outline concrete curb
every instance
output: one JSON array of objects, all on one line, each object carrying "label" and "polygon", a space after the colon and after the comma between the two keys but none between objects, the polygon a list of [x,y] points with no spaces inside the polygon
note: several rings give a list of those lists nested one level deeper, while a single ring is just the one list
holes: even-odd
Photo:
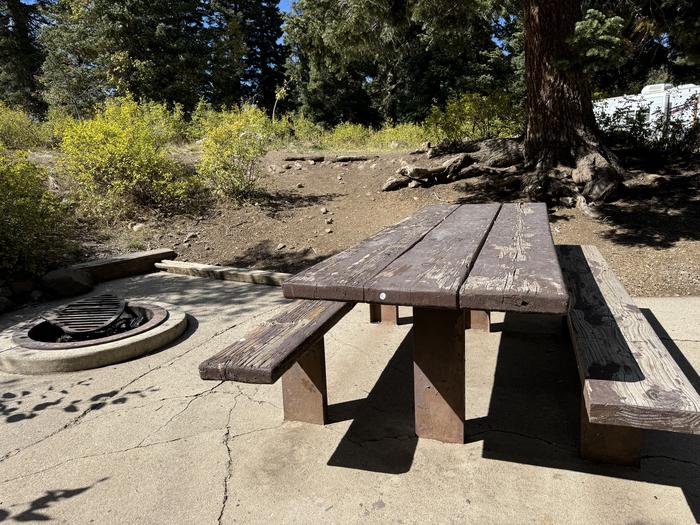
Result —
[{"label": "concrete curb", "polygon": [[148,273],[155,271],[154,264],[159,261],[165,259],[173,259],[178,255],[173,250],[164,248],[146,251],[130,253],[106,259],[98,259],[69,266],[68,269],[72,269],[83,270],[90,274],[95,282],[101,282],[126,277]]},{"label": "concrete curb", "polygon": [[292,274],[262,270],[251,270],[243,268],[228,267],[170,260],[164,260],[155,264],[156,268],[170,273],[221,280],[242,282],[256,284],[261,284],[275,286],[281,286],[283,282],[292,276]]},{"label": "concrete curb", "polygon": [[[96,368],[125,361],[148,353],[164,346],[178,338],[187,328],[187,315],[181,308],[165,303],[151,302],[168,310],[169,316],[163,323],[148,331],[129,338],[82,348],[61,350],[32,350],[12,345],[7,349],[0,348],[0,369],[6,372],[17,374],[32,375],[59,372],[68,372]],[[6,331],[11,332],[13,327]]]}]

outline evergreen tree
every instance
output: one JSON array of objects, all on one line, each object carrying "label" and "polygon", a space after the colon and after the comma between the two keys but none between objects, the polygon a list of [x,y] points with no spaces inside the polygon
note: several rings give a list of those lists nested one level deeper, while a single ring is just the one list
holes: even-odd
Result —
[{"label": "evergreen tree", "polygon": [[242,0],[237,2],[229,2],[235,5],[238,14],[240,29],[243,35],[245,48],[242,60],[243,70],[241,78],[243,99],[253,102],[270,111],[274,105],[276,89],[284,82],[285,49],[279,41],[282,36],[282,17],[278,7],[278,2],[274,0]]},{"label": "evergreen tree", "polygon": [[41,22],[40,9],[40,3],[27,4],[18,0],[2,0],[0,4],[0,100],[12,106],[20,107],[36,115],[43,111],[43,105],[38,95],[35,77],[43,61],[43,55],[37,40],[37,31]]}]

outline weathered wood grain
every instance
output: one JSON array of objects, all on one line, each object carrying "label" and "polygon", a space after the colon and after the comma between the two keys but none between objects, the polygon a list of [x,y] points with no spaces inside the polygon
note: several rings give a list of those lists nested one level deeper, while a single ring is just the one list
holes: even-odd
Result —
[{"label": "weathered wood grain", "polygon": [[500,209],[500,204],[477,204],[461,206],[430,231],[409,250],[399,257],[366,283],[364,293],[364,300],[387,304],[395,304],[439,308],[458,309],[460,287],[464,281]]},{"label": "weathered wood grain", "polygon": [[549,227],[546,205],[542,203],[509,203],[502,206],[479,255],[460,291],[460,306],[467,309],[563,314],[567,312],[568,296],[563,281]]},{"label": "weathered wood grain", "polygon": [[558,246],[557,250],[571,301],[568,323],[583,387],[583,396],[590,423],[700,434],[700,396],[685,376],[660,339],[609,267],[598,250],[592,246]]},{"label": "weathered wood grain", "polygon": [[199,365],[200,378],[210,380],[227,380],[251,383],[273,384],[285,372],[354,306],[354,303],[315,301],[296,301],[280,315],[264,323],[250,334]]},{"label": "weathered wood grain", "polygon": [[291,298],[332,300],[343,301],[367,301],[364,297],[364,288],[366,283],[398,257],[411,248],[435,227],[459,207],[455,205],[438,205],[424,208],[405,220],[382,231],[352,247],[321,262],[287,280],[282,287],[284,296]]}]

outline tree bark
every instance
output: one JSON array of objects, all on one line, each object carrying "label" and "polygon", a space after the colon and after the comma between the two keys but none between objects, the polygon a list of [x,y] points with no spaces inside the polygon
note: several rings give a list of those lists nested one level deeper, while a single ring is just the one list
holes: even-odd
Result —
[{"label": "tree bark", "polygon": [[613,194],[622,177],[622,170],[613,154],[600,143],[594,117],[589,84],[582,71],[572,63],[568,40],[573,36],[576,22],[581,18],[581,0],[524,0],[525,52],[528,120],[524,147],[525,159],[528,166],[538,172],[545,172],[561,166],[568,169],[572,183],[583,186],[582,194],[589,200],[604,200]]}]

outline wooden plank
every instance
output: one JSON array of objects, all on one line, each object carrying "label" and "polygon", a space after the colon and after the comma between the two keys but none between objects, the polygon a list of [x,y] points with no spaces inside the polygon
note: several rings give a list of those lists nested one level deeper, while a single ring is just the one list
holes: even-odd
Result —
[{"label": "wooden plank", "polygon": [[399,317],[398,306],[390,305],[383,305],[375,303],[369,303],[370,311],[370,323],[382,323],[386,324],[397,325]]},{"label": "wooden plank", "polygon": [[174,259],[177,255],[172,249],[155,249],[150,251],[135,252],[110,258],[95,260],[70,266],[71,269],[80,269],[88,272],[95,282],[99,282],[153,272],[156,270],[155,263],[165,259]]},{"label": "wooden plank", "polygon": [[464,443],[465,393],[465,328],[464,315],[461,310],[432,309],[417,307],[414,310],[414,373],[415,427],[417,436],[452,443]]},{"label": "wooden plank", "polygon": [[460,307],[469,309],[563,314],[567,312],[568,297],[557,258],[549,226],[546,205],[542,203],[511,203],[503,205],[478,257],[460,292]]},{"label": "wooden plank", "polygon": [[322,337],[307,350],[289,370],[282,375],[282,382],[284,419],[291,421],[300,421],[324,426],[327,420],[327,389],[324,342]]},{"label": "wooden plank", "polygon": [[263,270],[254,270],[225,266],[210,265],[198,263],[168,260],[164,260],[155,264],[155,267],[163,271],[183,275],[237,282],[242,282],[275,286],[280,286],[286,280],[292,276],[292,274]]},{"label": "wooden plank", "polygon": [[474,310],[464,310],[465,314],[465,326],[467,329],[471,329],[479,331],[490,332],[490,311]]},{"label": "wooden plank", "polygon": [[583,458],[595,462],[631,466],[639,466],[641,458],[641,452],[643,441],[643,429],[611,425],[595,424],[590,422],[583,399],[582,398],[580,417],[580,453]]},{"label": "wooden plank", "polygon": [[364,299],[372,302],[439,308],[458,308],[460,286],[464,281],[492,226],[500,208],[500,204],[477,204],[461,206],[430,231],[408,251],[396,259],[365,284]]},{"label": "wooden plank", "polygon": [[700,397],[643,315],[609,267],[598,250],[592,246],[556,246],[571,299],[568,323],[583,388],[585,407],[591,423],[700,434]]},{"label": "wooden plank", "polygon": [[423,208],[413,215],[397,224],[383,230],[353,247],[331,257],[296,275],[284,283],[282,287],[284,296],[290,298],[335,300],[342,301],[365,301],[363,285],[398,257],[415,245],[431,230],[457,209],[458,205],[438,205]]},{"label": "wooden plank", "polygon": [[285,372],[354,306],[354,303],[315,301],[296,301],[280,315],[264,323],[250,334],[231,345],[216,355],[200,364],[199,369],[201,378],[209,380],[229,380],[250,383],[273,384]]}]

